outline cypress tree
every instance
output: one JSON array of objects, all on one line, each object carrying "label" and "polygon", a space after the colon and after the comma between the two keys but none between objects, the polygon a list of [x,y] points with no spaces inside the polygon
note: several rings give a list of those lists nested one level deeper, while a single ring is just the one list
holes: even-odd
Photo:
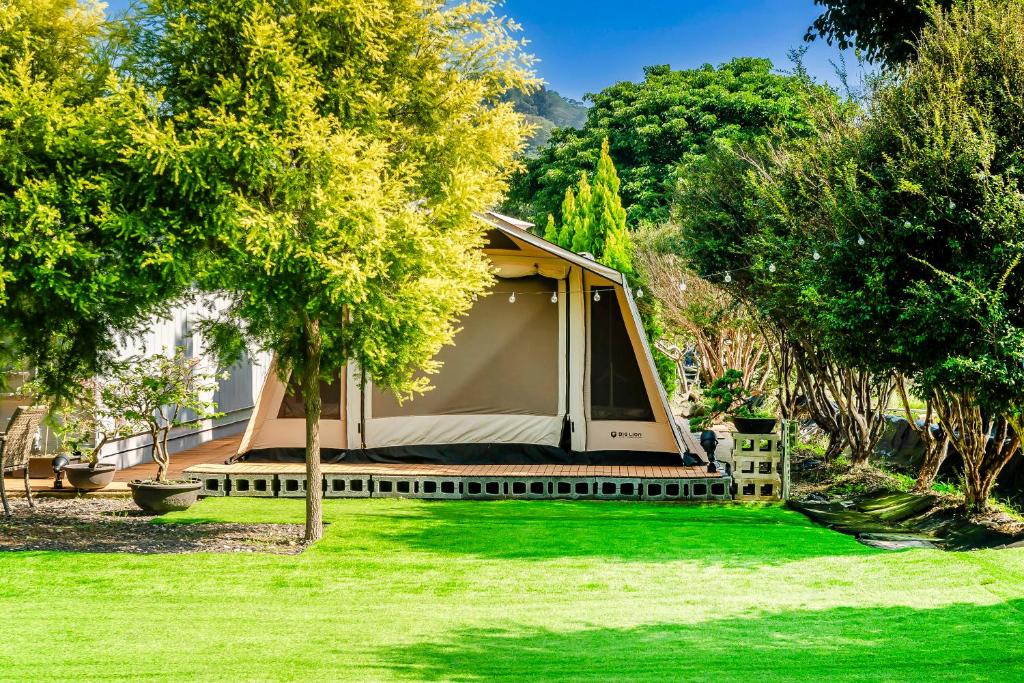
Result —
[{"label": "cypress tree", "polygon": [[599,255],[595,250],[595,246],[592,241],[591,235],[594,218],[593,211],[593,198],[592,189],[586,171],[581,176],[578,186],[574,211],[572,213],[569,220],[565,220],[565,225],[572,237],[570,249],[576,253],[589,252],[599,259]]},{"label": "cypress tree", "polygon": [[590,235],[591,251],[600,262],[628,274],[633,273],[632,260],[632,248],[626,224],[626,212],[622,205],[619,193],[621,183],[609,152],[609,141],[605,137],[593,184],[592,210],[593,220]]},{"label": "cypress tree", "polygon": [[553,214],[548,214],[547,222],[543,236],[545,240],[556,244],[560,244],[559,240],[558,231]]}]

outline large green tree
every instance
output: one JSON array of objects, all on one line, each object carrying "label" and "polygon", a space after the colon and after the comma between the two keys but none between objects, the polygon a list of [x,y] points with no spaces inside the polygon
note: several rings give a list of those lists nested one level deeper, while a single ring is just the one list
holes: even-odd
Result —
[{"label": "large green tree", "polygon": [[[970,510],[984,509],[996,477],[1018,448],[1024,402],[1024,181],[1019,164],[1024,144],[1023,92],[1024,8],[1017,2],[971,2],[945,13],[935,12],[918,45],[918,58],[874,92],[868,109],[856,118],[824,109],[818,136],[784,145],[770,143],[725,154],[686,202],[690,218],[688,250],[708,270],[735,268],[734,289],[777,317],[800,340],[809,340],[815,357],[874,378],[909,377],[936,414],[948,440],[963,457],[966,501]],[[843,404],[842,387],[828,387],[831,399]]]},{"label": "large green tree", "polygon": [[164,97],[164,122],[151,131],[163,148],[152,156],[164,179],[199,211],[208,249],[202,286],[228,294],[233,304],[224,320],[276,355],[281,373],[299,387],[305,408],[308,488],[306,539],[322,535],[319,428],[321,383],[337,377],[346,363],[355,362],[364,376],[405,396],[429,388],[420,371],[436,371],[435,354],[454,337],[455,321],[490,282],[490,269],[482,251],[483,227],[471,214],[497,203],[528,128],[501,96],[510,89],[529,87],[528,61],[507,20],[494,14],[491,1],[451,3],[440,0],[325,0],[321,2],[262,0],[151,0],[130,23],[123,66]]},{"label": "large green tree", "polygon": [[983,0],[955,6],[946,12],[934,8],[919,41],[917,59],[877,93],[870,114],[842,167],[857,170],[838,177],[836,202],[826,201],[839,229],[864,233],[869,246],[858,259],[837,259],[825,272],[816,293],[832,315],[822,319],[834,347],[854,359],[910,375],[935,408],[946,435],[964,460],[965,491],[968,509],[984,509],[996,478],[1017,449],[1024,424],[1024,312],[1024,173],[1019,166],[1024,147],[1024,10],[1018,1]]},{"label": "large green tree", "polygon": [[740,58],[713,68],[710,64],[693,70],[673,70],[666,66],[646,67],[643,82],[621,82],[587,98],[593,103],[582,129],[558,129],[536,158],[528,160],[526,170],[515,178],[505,209],[543,225],[549,212],[559,218],[559,206],[567,189],[578,181],[581,173],[595,170],[604,138],[610,141],[610,154],[622,179],[621,195],[631,225],[667,219],[674,187],[687,163],[702,156],[710,143],[716,139],[745,140],[778,129],[796,136],[810,129],[801,102],[806,87],[801,76],[777,74],[767,59]]},{"label": "large green tree", "polygon": [[183,290],[188,281],[188,259],[178,253],[180,226],[167,209],[177,203],[149,182],[150,170],[141,153],[148,141],[134,135],[149,126],[151,103],[141,90],[111,75],[99,49],[103,19],[99,4],[78,0],[9,0],[0,4],[0,338],[37,370],[45,392],[64,399],[83,378],[102,370],[112,360],[119,334],[131,332]]},{"label": "large green tree", "polygon": [[928,5],[933,4],[946,9],[953,5],[954,0],[815,0],[815,4],[825,8],[808,29],[804,39],[810,42],[818,38],[824,39],[829,45],[835,44],[842,49],[856,48],[869,60],[888,64],[894,66],[912,59],[916,51],[915,44],[929,22]]}]

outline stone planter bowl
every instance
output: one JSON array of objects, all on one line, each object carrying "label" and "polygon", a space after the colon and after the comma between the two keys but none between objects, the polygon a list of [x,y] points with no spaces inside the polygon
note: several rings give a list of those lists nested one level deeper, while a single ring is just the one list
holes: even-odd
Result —
[{"label": "stone planter bowl", "polygon": [[167,483],[167,484],[148,482],[135,481],[128,484],[132,492],[133,501],[143,510],[157,515],[169,512],[185,510],[192,506],[197,501],[199,492],[202,486],[202,482]]},{"label": "stone planter bowl", "polygon": [[732,420],[737,432],[743,434],[770,434],[775,432],[776,425],[778,421],[776,418],[744,418],[733,416]]},{"label": "stone planter bowl", "polygon": [[116,465],[112,464],[99,464],[91,468],[89,463],[73,463],[64,467],[63,471],[71,488],[84,492],[101,490],[109,485],[113,480],[117,470]]}]

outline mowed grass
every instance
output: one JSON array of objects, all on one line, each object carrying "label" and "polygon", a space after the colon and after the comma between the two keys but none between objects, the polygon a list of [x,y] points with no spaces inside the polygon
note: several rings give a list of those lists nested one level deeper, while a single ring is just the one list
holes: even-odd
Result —
[{"label": "mowed grass", "polygon": [[[0,680],[580,680],[847,681],[1024,680],[1024,550],[949,553],[921,550],[891,553],[872,550],[779,507],[713,506],[556,501],[439,502],[376,500],[327,502],[327,538],[300,556],[221,554],[145,556],[35,552],[0,554]],[[239,521],[300,522],[302,500],[208,499],[168,522]]]}]

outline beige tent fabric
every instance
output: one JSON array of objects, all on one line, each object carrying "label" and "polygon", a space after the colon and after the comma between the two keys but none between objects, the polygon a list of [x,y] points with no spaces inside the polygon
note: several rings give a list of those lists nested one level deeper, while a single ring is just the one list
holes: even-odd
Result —
[{"label": "beige tent fabric", "polygon": [[[286,391],[285,384],[278,378],[276,360],[268,373],[239,448],[239,453],[261,449],[283,447],[303,447],[305,443],[305,419],[301,416],[293,418],[280,418]],[[335,385],[338,397],[330,399],[338,406],[337,417],[321,419],[319,423],[321,442],[323,448],[343,449],[348,447],[344,406],[346,393],[344,383],[339,383]]]},{"label": "beige tent fabric", "polygon": [[558,445],[562,426],[562,416],[551,417],[524,415],[453,415],[444,417],[428,416],[397,417],[368,420],[366,428],[366,441],[368,449],[395,446],[431,445],[473,443]]},{"label": "beige tent fabric", "polygon": [[[320,381],[321,414],[321,420],[336,420],[341,419],[341,410],[342,406],[341,399],[341,378],[339,377],[332,382]],[[294,375],[290,380],[277,415],[278,419],[292,419],[305,417],[305,407],[302,400],[299,385]]]},{"label": "beige tent fabric", "polygon": [[[559,415],[560,326],[559,305],[551,301],[551,295],[558,291],[558,282],[541,276],[530,276],[513,280],[499,279],[489,295],[480,298],[460,324],[462,328],[451,345],[444,348],[437,358],[444,364],[440,372],[429,377],[435,388],[400,404],[390,392],[374,387],[371,393],[371,415],[373,419],[417,415]],[[513,292],[516,298],[513,304],[509,300]]]}]

